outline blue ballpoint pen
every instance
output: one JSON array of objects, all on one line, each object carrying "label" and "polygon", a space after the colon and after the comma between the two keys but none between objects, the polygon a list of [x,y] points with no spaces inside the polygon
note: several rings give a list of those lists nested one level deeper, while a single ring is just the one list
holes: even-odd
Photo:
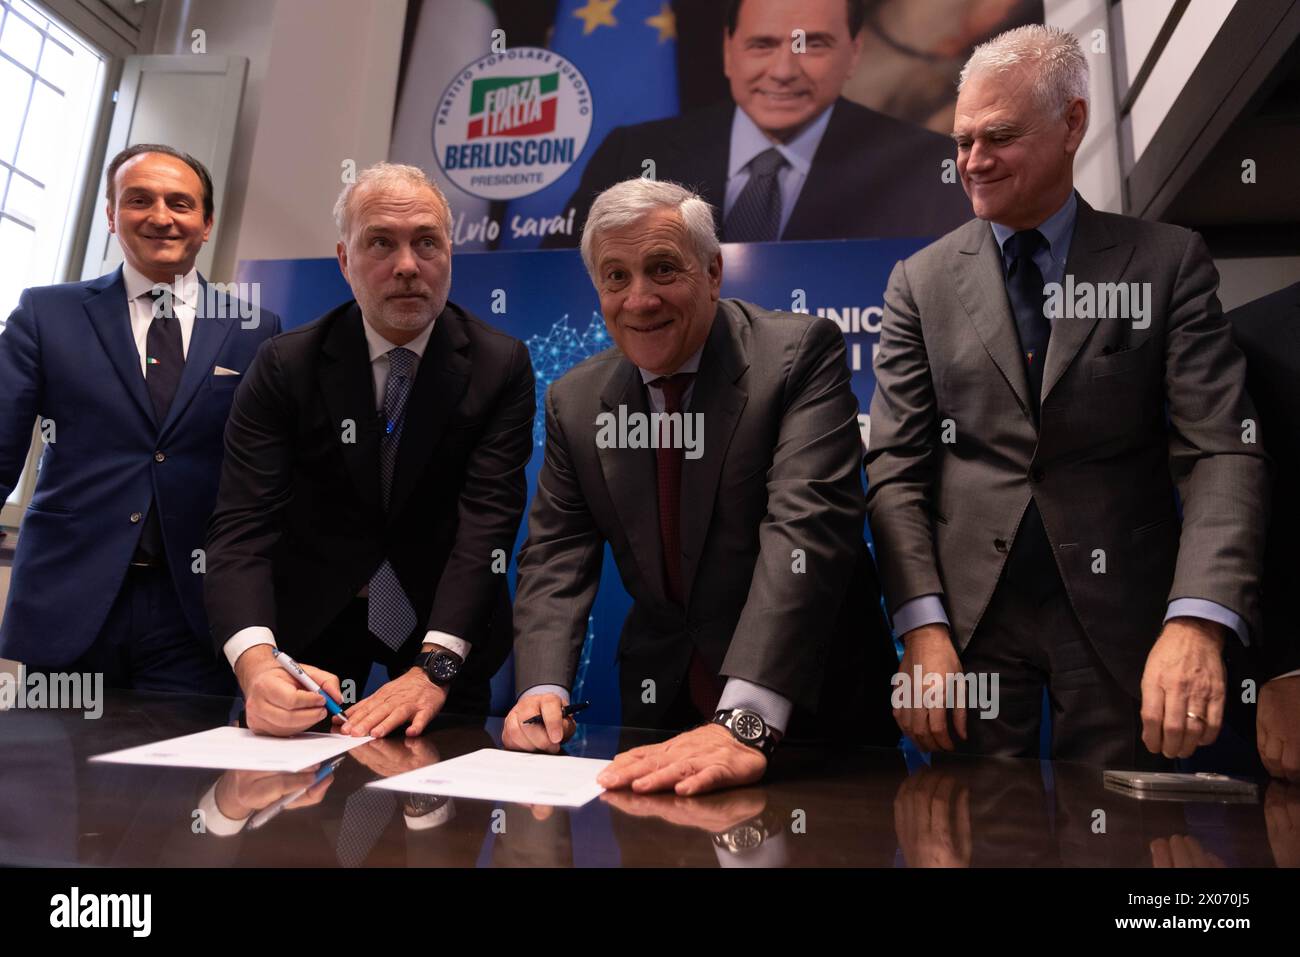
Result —
[{"label": "blue ballpoint pen", "polygon": [[330,715],[343,715],[343,708],[330,697],[301,667],[292,657],[277,648],[273,650],[273,657],[281,667],[296,679],[306,690],[320,694],[325,702],[325,708]]}]

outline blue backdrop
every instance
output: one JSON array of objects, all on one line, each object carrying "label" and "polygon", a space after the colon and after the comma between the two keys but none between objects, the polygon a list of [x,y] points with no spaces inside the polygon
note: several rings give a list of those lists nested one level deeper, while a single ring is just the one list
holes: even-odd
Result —
[{"label": "blue backdrop", "polygon": [[[596,294],[576,250],[457,253],[453,258],[452,299],[482,319],[527,342],[537,378],[538,411],[534,426],[534,455],[527,469],[530,499],[542,461],[544,443],[543,394],[547,386],[577,362],[610,346]],[[895,239],[724,245],[723,295],[748,300],[766,307],[827,316],[838,323],[844,333],[864,430],[874,381],[871,358],[878,339],[884,288],[893,265],[927,243],[924,239]],[[308,322],[352,296],[334,259],[246,261],[240,264],[239,280],[260,283],[261,304],[282,315],[286,329]],[[601,587],[588,624],[588,637],[574,687],[575,700],[590,699],[589,722],[615,725],[621,720],[614,655],[619,632],[630,603],[607,549]],[[506,666],[494,682],[494,711],[504,712],[514,697],[512,667]],[[513,590],[515,569],[512,559],[509,575]],[[526,521],[517,543],[522,545]]]}]

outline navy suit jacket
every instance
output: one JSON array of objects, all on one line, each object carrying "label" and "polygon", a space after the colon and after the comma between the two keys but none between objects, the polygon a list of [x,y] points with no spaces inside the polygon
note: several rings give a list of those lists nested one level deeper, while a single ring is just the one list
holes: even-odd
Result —
[{"label": "navy suit jacket", "polygon": [[208,633],[202,598],[203,567],[194,551],[202,548],[219,481],[225,424],[241,375],[214,375],[216,366],[244,373],[261,343],[281,330],[278,316],[263,309],[242,320],[240,303],[204,281],[181,382],[165,421],[156,422],[133,336],[121,268],[91,281],[25,289],[0,338],[0,379],[5,393],[0,419],[0,499],[8,496],[21,474],[37,417],[52,423],[52,439],[44,447],[35,491],[22,523],[0,635],[0,655],[40,667],[63,667],[76,659],[93,644],[121,587],[151,504],[157,502],[168,566],[188,622],[198,637]]}]

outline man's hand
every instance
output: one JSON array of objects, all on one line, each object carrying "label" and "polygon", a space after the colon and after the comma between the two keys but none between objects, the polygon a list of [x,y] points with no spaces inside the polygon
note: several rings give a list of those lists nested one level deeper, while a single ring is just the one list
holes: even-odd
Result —
[{"label": "man's hand", "polygon": [[1257,707],[1257,745],[1260,759],[1271,776],[1300,783],[1300,675],[1267,681],[1260,690]]},{"label": "man's hand", "polygon": [[1150,752],[1163,754],[1167,758],[1190,757],[1197,747],[1213,743],[1219,734],[1224,712],[1226,678],[1222,656],[1225,634],[1224,626],[1200,619],[1179,617],[1169,620],[1149,653],[1141,683],[1142,741]]},{"label": "man's hand", "polygon": [[932,768],[924,768],[917,773],[910,775],[901,785],[894,799],[894,822],[901,849],[908,867],[944,868],[967,868],[971,866],[973,842],[970,803],[970,789],[953,774]]},{"label": "man's hand", "polygon": [[1267,787],[1264,800],[1264,811],[1269,844],[1273,854],[1275,865],[1280,868],[1300,868],[1300,786],[1280,781],[1270,781]]},{"label": "man's hand", "polygon": [[597,783],[608,789],[630,787],[634,792],[643,793],[671,788],[679,795],[695,795],[722,788],[755,783],[764,775],[768,760],[760,751],[737,740],[728,729],[716,724],[707,724],[678,735],[663,743],[635,748],[616,756],[614,760],[597,778]]},{"label": "man's hand", "polygon": [[725,832],[738,825],[761,815],[766,808],[766,796],[763,788],[735,790],[722,794],[683,798],[675,795],[655,794],[636,794],[626,791],[606,791],[600,796],[603,802],[630,816],[656,818],[677,826],[699,829],[715,834]]},{"label": "man's hand", "polygon": [[[951,640],[948,627],[942,624],[931,624],[918,627],[904,634],[903,639],[905,649],[899,672],[907,678],[903,687],[911,691],[917,664],[922,668],[922,701],[926,687],[936,680],[946,689],[948,675],[961,673],[961,664]],[[947,712],[942,703],[937,707],[913,707],[913,694],[907,694],[903,708],[894,708],[893,713],[898,726],[923,752],[952,751],[955,747],[947,726]],[[962,741],[967,737],[967,716],[965,708],[953,708],[953,723]]]},{"label": "man's hand", "polygon": [[373,694],[348,709],[344,722],[336,717],[334,722],[343,724],[341,730],[346,734],[381,738],[409,721],[406,736],[415,737],[423,733],[429,722],[439,713],[447,698],[447,692],[431,682],[421,668],[411,668],[401,676],[384,684]]},{"label": "man's hand", "polygon": [[335,778],[332,774],[316,783],[316,772],[322,767],[319,763],[312,767],[296,773],[237,770],[225,772],[218,781],[214,796],[218,810],[231,820],[242,820],[267,807],[286,796],[307,788],[304,794],[285,807],[290,810],[319,804]]},{"label": "man's hand", "polygon": [[[576,721],[563,716],[564,701],[560,696],[552,693],[525,696],[518,701],[506,717],[503,728],[502,743],[506,749],[522,751],[558,753],[563,742],[569,739],[576,730]],[[527,720],[539,714],[543,717],[543,724],[525,724]]]},{"label": "man's hand", "polygon": [[401,738],[373,740],[349,751],[349,755],[380,776],[386,778],[435,764],[440,760],[440,753],[429,737],[405,737]]},{"label": "man's hand", "polygon": [[[237,659],[235,667],[236,676],[245,698],[245,710],[248,727],[256,733],[280,736],[289,736],[301,732],[326,719],[328,715],[321,695],[306,690],[288,673],[275,662],[270,645],[261,644],[249,648]],[[337,702],[342,698],[339,680],[335,675],[302,663],[303,670]]]},{"label": "man's hand", "polygon": [[1206,850],[1195,837],[1188,835],[1172,835],[1168,837],[1155,839],[1149,844],[1153,868],[1225,868],[1225,862],[1216,855]]}]

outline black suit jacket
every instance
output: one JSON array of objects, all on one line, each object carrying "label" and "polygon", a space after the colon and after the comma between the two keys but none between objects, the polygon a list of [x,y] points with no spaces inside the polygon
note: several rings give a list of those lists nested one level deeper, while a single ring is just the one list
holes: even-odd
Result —
[{"label": "black suit jacket", "polygon": [[535,400],[532,367],[525,345],[449,303],[436,321],[407,404],[390,506],[386,514],[381,504],[380,435],[369,356],[359,306],[350,301],[309,324],[271,339],[262,347],[235,398],[225,436],[226,451],[216,508],[209,526],[205,599],[217,648],[245,626],[271,626],[280,647],[297,656],[346,609],[385,558],[390,560],[420,622],[473,643],[462,678],[481,681],[494,674],[509,652],[509,605],[505,574],[492,570],[512,549],[526,498],[525,467],[531,452]]},{"label": "black suit jacket", "polygon": [[1258,640],[1251,640],[1263,680],[1300,668],[1300,648],[1294,618],[1296,596],[1300,593],[1300,561],[1295,552],[1300,537],[1300,381],[1300,282],[1286,288],[1235,309],[1228,316],[1237,344],[1247,359],[1247,386],[1260,418],[1260,434],[1274,465],[1270,519],[1267,531],[1264,572],[1261,590],[1263,628]]},{"label": "black suit jacket", "polygon": [[[874,111],[841,97],[837,101],[799,197],[780,238],[784,241],[890,237],[938,237],[971,219],[971,208],[960,184],[941,181],[942,161],[955,158],[955,149],[949,138]],[[692,188],[714,207],[715,222],[720,236],[734,104],[726,101],[677,117],[617,128],[608,135],[586,165],[580,185],[563,209],[577,207],[573,236],[549,235],[543,245],[549,247],[577,246],[592,202],[599,193],[620,181],[643,175],[643,160],[654,159],[656,179],[673,181]]]},{"label": "black suit jacket", "polygon": [[[609,542],[623,583],[634,600],[618,646],[624,725],[662,728],[685,684],[693,648],[713,672],[766,686],[822,718],[820,730],[796,712],[789,732],[841,732],[861,742],[894,743],[899,735],[889,713],[889,681],[898,661],[880,609],[879,586],[863,537],[865,507],[860,464],[862,449],[843,336],[830,320],[768,311],[738,300],[721,300],[703,350],[689,411],[703,417],[703,454],[683,460],[680,520],[684,606],[669,597],[663,569],[654,448],[602,448],[597,435],[598,415],[649,412],[647,392],[637,368],[615,348],[573,367],[547,390],[547,450],[530,511],[528,539],[519,555],[515,610],[516,683],[520,691],[539,684],[571,685],[600,576],[603,546]],[[644,700],[642,681],[654,680],[655,701]]]}]

